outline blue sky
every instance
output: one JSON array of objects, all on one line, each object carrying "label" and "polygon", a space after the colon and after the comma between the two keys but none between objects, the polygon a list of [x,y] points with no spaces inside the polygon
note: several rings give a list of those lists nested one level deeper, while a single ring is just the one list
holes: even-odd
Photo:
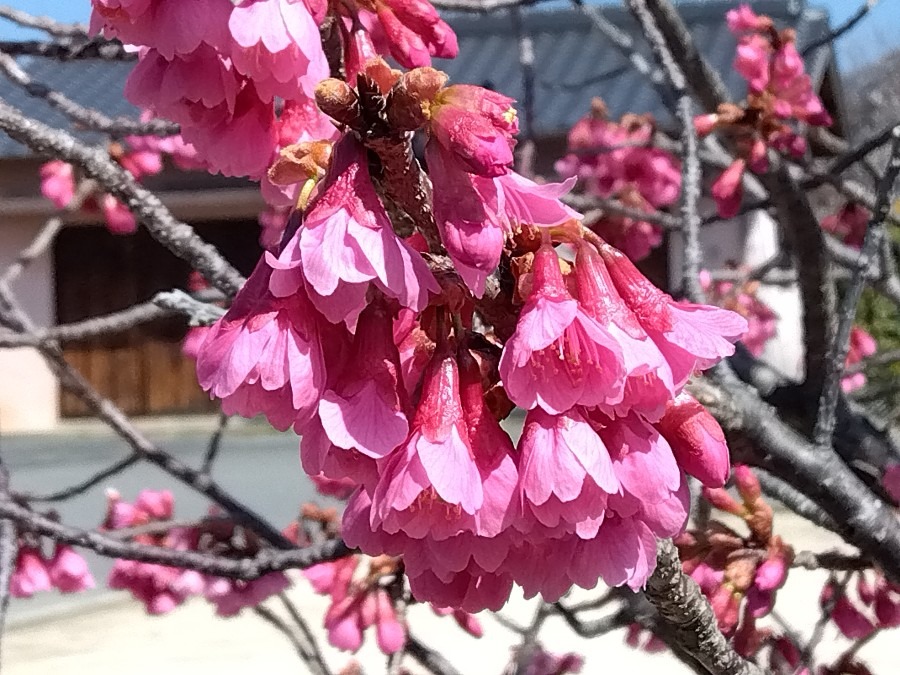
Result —
[{"label": "blue sky", "polygon": [[[900,0],[880,0],[865,19],[838,44],[838,56],[841,69],[848,69],[867,63],[890,49],[900,47],[900,33],[896,30],[900,23]],[[6,4],[37,14],[49,15],[64,21],[86,21],[89,14],[90,0],[7,0]],[[833,25],[840,24],[855,12],[863,0],[811,0],[809,4],[828,8]],[[0,22],[0,39],[22,39],[39,37],[39,35],[19,29],[5,22]]]}]

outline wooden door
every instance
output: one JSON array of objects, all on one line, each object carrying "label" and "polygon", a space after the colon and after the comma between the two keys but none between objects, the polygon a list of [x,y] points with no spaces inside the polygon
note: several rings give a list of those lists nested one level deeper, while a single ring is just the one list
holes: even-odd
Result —
[{"label": "wooden door", "polygon": [[[100,226],[73,227],[61,231],[54,249],[56,280],[57,323],[65,324],[124,309],[136,303],[150,300],[157,291],[186,287],[190,267],[159,245],[142,229],[134,235],[116,237]],[[197,385],[193,361],[182,354],[181,344],[187,329],[184,319],[170,318],[115,334],[64,345],[64,356],[96,388],[130,415],[174,414],[212,411],[217,407]],[[257,240],[259,228],[255,221],[225,221],[194,224],[199,234],[218,247],[243,274],[249,274],[261,253]],[[63,391],[61,395],[61,411],[64,416],[80,416],[88,412],[80,401]]]}]

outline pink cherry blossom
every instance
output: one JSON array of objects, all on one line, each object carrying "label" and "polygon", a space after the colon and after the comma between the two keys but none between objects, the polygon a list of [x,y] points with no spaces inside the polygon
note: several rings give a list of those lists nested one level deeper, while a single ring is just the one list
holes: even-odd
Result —
[{"label": "pink cherry blossom", "polygon": [[224,617],[236,616],[243,608],[256,606],[268,598],[285,590],[290,587],[290,580],[282,573],[271,573],[252,581],[244,581],[229,579],[221,577],[204,576],[204,587],[202,593],[207,600],[216,607],[216,615]]},{"label": "pink cherry blossom", "polygon": [[769,83],[770,74],[769,61],[772,50],[770,43],[764,36],[756,34],[741,37],[737,49],[734,67],[748,82],[751,90],[758,93],[763,91]]},{"label": "pink cherry blossom", "polygon": [[228,27],[233,43],[227,53],[237,71],[252,79],[261,98],[267,102],[276,96],[289,100],[310,97],[316,84],[329,75],[327,60],[321,46],[318,27],[304,2],[287,0],[243,0],[234,6],[228,21]]},{"label": "pink cherry blossom", "polygon": [[760,357],[767,343],[777,334],[778,317],[770,307],[757,297],[758,283],[754,281],[740,284],[730,281],[713,281],[709,273],[703,269],[700,274],[700,283],[710,303],[737,312],[748,321],[748,330],[741,340],[744,345],[753,356]]},{"label": "pink cherry blossom", "polygon": [[127,206],[111,195],[107,194],[100,197],[100,207],[107,229],[112,233],[118,235],[133,234],[137,229],[137,222],[135,216]]},{"label": "pink cherry blossom", "polygon": [[655,426],[670,445],[679,464],[686,472],[695,477],[708,487],[723,487],[728,477],[730,464],[729,452],[723,432],[717,422],[707,410],[688,393],[683,392],[667,404],[665,413]]},{"label": "pink cherry blossom", "polygon": [[52,160],[40,166],[41,188],[42,195],[53,203],[56,208],[63,209],[70,203],[74,196],[75,187],[74,169],[71,164],[58,160]]},{"label": "pink cherry blossom", "polygon": [[318,195],[305,217],[303,224],[277,257],[267,253],[267,261],[273,268],[270,290],[277,297],[292,296],[304,282],[308,283],[312,304],[334,323],[343,321],[352,326],[365,305],[367,292],[371,284],[406,307],[420,311],[427,305],[430,293],[441,290],[420,254],[396,235],[371,182],[364,147],[350,136],[345,136],[335,147],[331,166]]},{"label": "pink cherry blossom", "polygon": [[92,589],[95,585],[94,579],[89,570],[87,563],[84,558],[68,545],[57,544],[53,557],[47,566],[52,585],[64,593],[72,593]]},{"label": "pink cherry blossom", "polygon": [[431,605],[432,611],[439,616],[452,616],[456,622],[462,629],[475,638],[481,638],[483,635],[483,628],[478,618],[471,614],[462,610],[449,607],[439,607]]},{"label": "pink cherry blossom", "polygon": [[325,368],[321,332],[322,320],[300,289],[287,297],[279,298],[269,292],[271,269],[261,260],[225,315],[213,325],[197,356],[197,372],[200,385],[213,396],[222,399],[223,411],[250,417],[263,413],[274,427],[285,430],[293,425],[298,431],[314,415],[325,386]]},{"label": "pink cherry blossom", "polygon": [[602,260],[592,246],[583,243],[578,246],[575,269],[579,300],[586,313],[604,327],[617,342],[621,348],[626,376],[622,402],[615,406],[616,414],[623,415],[631,409],[638,410],[646,419],[655,420],[661,416],[667,403],[676,391],[670,366],[660,350],[641,326],[637,318],[618,293]]},{"label": "pink cherry blossom", "polygon": [[577,404],[611,406],[621,402],[624,382],[623,357],[619,346],[607,330],[585,312],[567,290],[559,266],[557,254],[551,246],[545,244],[535,253],[531,294],[520,315],[515,333],[505,344],[500,363],[500,374],[508,394],[517,405],[530,410],[538,405],[551,414],[562,413]]},{"label": "pink cherry blossom", "polygon": [[430,65],[432,56],[440,58],[455,58],[458,52],[457,40],[454,32],[441,18],[433,6],[426,0],[380,0],[374,3],[378,22],[389,47],[390,53],[402,66],[409,68]]},{"label": "pink cherry blossom", "polygon": [[402,383],[398,351],[393,341],[393,327],[392,318],[382,303],[373,302],[362,314],[357,326],[352,355],[344,363],[343,371],[323,394],[318,406],[318,413],[324,430],[332,444],[346,450],[355,449],[365,455],[377,459],[387,455],[401,444],[407,437],[409,429],[407,414],[409,403]]},{"label": "pink cherry blossom", "polygon": [[711,193],[716,203],[719,215],[724,218],[732,218],[738,214],[743,195],[742,179],[746,166],[746,160],[737,158],[728,168],[724,170],[714,182],[711,188]]},{"label": "pink cherry blossom", "polygon": [[671,297],[651,284],[623,254],[607,245],[600,246],[600,252],[618,292],[637,317],[641,325],[665,356],[671,367],[676,387],[680,388],[696,369],[706,369],[734,352],[733,344],[747,331],[747,321],[735,313],[714,307],[684,302],[674,302]]},{"label": "pink cherry blossom", "polygon": [[881,482],[884,489],[899,506],[900,504],[900,463],[895,463],[887,467],[884,472]]},{"label": "pink cherry blossom", "polygon": [[513,161],[514,135],[518,129],[513,100],[501,94],[473,85],[453,85],[440,90],[430,104],[430,116],[429,131],[441,148],[440,160],[479,176],[494,177],[505,175]]},{"label": "pink cherry blossom", "polygon": [[9,582],[10,594],[17,598],[29,598],[36,592],[49,591],[53,585],[51,581],[46,561],[44,560],[40,550],[26,546],[20,546],[17,555],[15,567]]},{"label": "pink cherry blossom", "polygon": [[742,4],[736,8],[728,11],[726,14],[726,21],[730,31],[736,35],[749,31],[757,31],[762,30],[771,25],[771,21],[766,17],[762,17],[758,15],[746,4]]},{"label": "pink cherry blossom", "polygon": [[126,44],[153,47],[167,59],[193,52],[204,44],[220,48],[228,42],[228,20],[233,8],[231,0],[192,0],[188,3],[181,0],[92,0],[91,32],[96,33],[102,32],[106,38],[117,38]]},{"label": "pink cherry blossom", "polygon": [[[619,481],[614,473],[610,454],[600,437],[576,409],[560,415],[551,415],[536,407],[526,417],[518,448],[520,455],[520,482],[521,500],[528,514],[547,528],[561,528],[566,532],[573,532],[585,539],[595,537],[602,522],[608,495],[619,491]],[[530,527],[529,518],[518,527]]]}]

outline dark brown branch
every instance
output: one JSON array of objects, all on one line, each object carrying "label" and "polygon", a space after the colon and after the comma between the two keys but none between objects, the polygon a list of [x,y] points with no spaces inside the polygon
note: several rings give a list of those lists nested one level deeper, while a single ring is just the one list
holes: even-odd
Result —
[{"label": "dark brown branch", "polygon": [[660,540],[657,547],[657,566],[647,583],[645,595],[659,613],[661,621],[671,630],[678,644],[711,673],[715,675],[763,675],[763,671],[756,665],[743,659],[735,652],[719,629],[715,614],[695,582],[683,572],[677,549],[671,540]]},{"label": "dark brown branch", "polygon": [[306,548],[264,549],[251,558],[232,558],[191,551],[186,551],[120,540],[107,533],[78,529],[48,518],[9,500],[0,499],[0,517],[13,519],[22,529],[46,536],[63,543],[89,549],[103,556],[176,567],[193,570],[206,574],[242,580],[252,580],[272,572],[294,569],[305,569],[314,565],[350,555],[352,551],[339,539],[329,540]]},{"label": "dark brown branch", "polygon": [[837,551],[829,551],[817,553],[808,551],[802,551],[795,554],[792,566],[809,570],[816,570],[821,569],[835,571],[857,571],[872,568],[871,562],[857,555],[850,555]]},{"label": "dark brown branch", "polygon": [[230,297],[243,285],[244,279],[221,255],[215,248],[200,238],[190,226],[177,220],[157,196],[137,183],[133,177],[100,149],[90,147],[64,131],[52,128],[36,120],[27,117],[13,107],[0,101],[0,128],[14,139],[26,145],[39,154],[54,156],[79,166],[108,192],[126,204],[154,238],[201,273],[214,286]]}]

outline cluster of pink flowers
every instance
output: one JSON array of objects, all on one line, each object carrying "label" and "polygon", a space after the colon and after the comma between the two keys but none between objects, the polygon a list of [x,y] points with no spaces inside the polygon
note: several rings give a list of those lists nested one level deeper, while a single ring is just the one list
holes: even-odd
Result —
[{"label": "cluster of pink flowers", "polygon": [[[378,54],[390,54],[406,67],[429,65],[431,56],[451,58],[458,52],[455,35],[428,2],[421,0],[381,0],[330,4],[322,0],[195,0],[92,0],[91,30],[139,47],[139,61],[126,86],[126,94],[133,103],[181,124],[183,137],[197,149],[209,171],[261,179],[280,148],[301,141],[333,138],[337,131],[312,103],[313,88],[330,73],[318,30],[330,10],[335,14],[334,28],[339,32],[348,79],[353,81],[365,62]],[[289,204],[294,195],[264,184],[264,195],[277,205]]]},{"label": "cluster of pink flowers", "polygon": [[[853,366],[861,362],[867,357],[876,353],[878,348],[875,338],[860,326],[853,326],[850,333],[849,346],[845,367]],[[846,375],[842,380],[842,388],[845,393],[850,393],[865,386],[867,379],[863,372],[858,372]]]},{"label": "cluster of pink flowers", "polygon": [[[127,590],[146,607],[148,613],[156,615],[168,613],[186,601],[189,597],[201,595],[214,605],[219,616],[233,616],[245,607],[255,606],[267,598],[286,589],[291,583],[283,573],[270,573],[256,580],[247,582],[205,575],[195,571],[119,558],[108,576],[108,587],[115,589]],[[133,503],[125,502],[115,490],[108,493],[107,514],[102,528],[109,530],[135,529],[130,541],[182,551],[213,551],[227,555],[229,550],[242,555],[252,555],[259,543],[246,532],[237,532],[234,524],[227,520],[211,517],[209,523],[188,527],[170,525],[174,515],[174,498],[169,491],[142,490]]]},{"label": "cluster of pink flowers", "polygon": [[792,548],[773,533],[773,510],[762,498],[759,482],[748,467],[736,464],[732,473],[741,501],[736,500],[723,488],[704,488],[703,497],[716,508],[740,518],[746,523],[750,534],[743,536],[719,521],[711,521],[705,531],[687,531],[676,538],[684,568],[695,580],[709,600],[718,620],[719,627],[726,636],[734,636],[734,646],[745,658],[754,655],[772,636],[768,631],[758,628],[756,621],[770,612],[774,604],[776,591],[784,585],[794,556]]},{"label": "cluster of pink flowers", "polygon": [[[577,177],[585,193],[602,198],[614,197],[629,207],[652,214],[659,209],[673,204],[679,195],[681,186],[680,163],[675,156],[651,145],[655,127],[652,117],[626,114],[617,122],[608,119],[606,106],[600,98],[592,100],[591,112],[576,123],[568,134],[568,154],[556,163],[556,172],[565,177]],[[646,221],[608,213],[588,225],[611,244],[622,250],[634,261],[641,260],[662,242],[662,231],[658,226]]]},{"label": "cluster of pink flowers", "polygon": [[793,29],[776,30],[770,17],[755,14],[747,4],[727,12],[728,27],[738,39],[734,67],[748,82],[748,97],[743,105],[723,104],[715,113],[700,115],[694,121],[699,133],[708,134],[714,130],[725,131],[732,135],[741,154],[715,181],[711,190],[721,217],[732,217],[738,213],[742,197],[742,176],[748,168],[755,173],[765,173],[768,169],[767,152],[771,149],[800,157],[806,152],[806,140],[796,132],[792,124],[797,122],[815,126],[830,126],[832,121],[822,102],[814,91],[810,77],[805,71],[804,62],[796,47],[796,35]]},{"label": "cluster of pink flowers", "polygon": [[713,304],[736,312],[747,320],[748,329],[741,341],[750,353],[757,358],[761,355],[766,345],[777,333],[778,317],[771,308],[757,297],[759,286],[758,281],[745,281],[741,283],[722,280],[714,281],[708,271],[702,270],[700,276],[701,286],[705,293],[708,301]]},{"label": "cluster of pink flowers", "polygon": [[[163,167],[163,153],[171,156],[174,162],[182,168],[195,168],[193,161],[193,149],[185,144],[178,136],[163,138],[148,136],[129,136],[120,141],[109,144],[110,155],[137,180],[159,173]],[[60,160],[50,160],[40,167],[41,193],[59,209],[67,208],[75,197],[79,182],[75,167]],[[131,234],[136,230],[137,224],[134,216],[128,207],[110,194],[88,194],[81,199],[80,209],[89,213],[101,212],[107,229],[114,234]]]},{"label": "cluster of pink flowers", "polygon": [[824,230],[835,236],[847,245],[857,249],[861,249],[868,225],[871,218],[871,212],[860,204],[853,202],[848,202],[834,213],[824,217],[820,225]]},{"label": "cluster of pink flowers", "polygon": [[28,598],[37,593],[57,589],[63,593],[76,593],[94,588],[95,583],[84,558],[68,545],[56,543],[52,554],[49,558],[45,557],[42,544],[29,534],[19,539],[15,567],[9,581],[9,591],[13,598]]},{"label": "cluster of pink flowers", "polygon": [[[446,84],[446,75],[427,67],[401,74],[370,60],[365,72],[393,102],[411,101],[428,136],[425,152],[433,188],[434,215],[441,242],[469,293],[440,285],[420,252],[420,240],[397,236],[372,182],[364,146],[351,131],[340,137],[295,229],[279,251],[267,252],[225,316],[210,329],[196,359],[200,383],[232,414],[264,414],[274,426],[302,434],[301,456],[306,472],[336,480],[350,478],[360,486],[344,512],[344,541],[371,556],[401,556],[415,597],[470,612],[504,605],[514,582],[549,599],[559,598],[574,583],[590,589],[601,577],[609,584],[642,587],[655,564],[655,540],[681,531],[689,511],[685,470],[709,485],[722,485],[729,470],[724,436],[708,412],[681,390],[691,375],[729,355],[747,327],[745,319],[724,309],[676,302],[655,287],[620,252],[580,226],[577,215],[557,199],[570,185],[538,185],[510,171],[516,117],[509,98],[477,87]],[[498,362],[496,337],[492,355],[470,349],[473,307],[512,237],[536,242],[536,249],[517,258],[518,286],[528,297]],[[529,411],[517,449],[484,396],[501,382],[510,401]],[[358,96],[344,83],[328,80],[319,86],[320,96],[355,102]],[[559,259],[555,242],[566,242],[576,250],[574,264]],[[366,620],[352,618],[354,640]]]}]

